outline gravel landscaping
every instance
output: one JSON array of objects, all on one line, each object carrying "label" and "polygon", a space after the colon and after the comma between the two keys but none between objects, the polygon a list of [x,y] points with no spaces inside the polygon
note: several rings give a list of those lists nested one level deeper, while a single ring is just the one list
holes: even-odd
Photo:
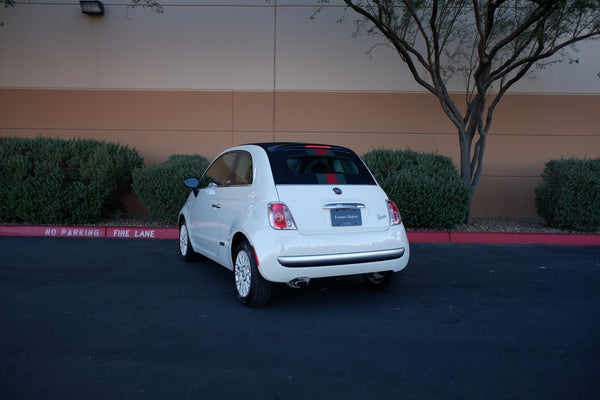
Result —
[{"label": "gravel landscaping", "polygon": [[500,232],[523,233],[578,233],[549,227],[543,218],[535,217],[473,217],[471,224],[463,224],[456,227],[453,231],[460,232]]}]

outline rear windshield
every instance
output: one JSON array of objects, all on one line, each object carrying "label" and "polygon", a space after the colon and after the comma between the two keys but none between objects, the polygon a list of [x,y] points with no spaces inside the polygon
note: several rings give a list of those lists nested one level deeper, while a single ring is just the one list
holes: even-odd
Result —
[{"label": "rear windshield", "polygon": [[332,146],[290,145],[281,145],[266,148],[274,178],[276,184],[331,184],[374,185],[375,181],[359,157],[353,152],[345,148]]}]

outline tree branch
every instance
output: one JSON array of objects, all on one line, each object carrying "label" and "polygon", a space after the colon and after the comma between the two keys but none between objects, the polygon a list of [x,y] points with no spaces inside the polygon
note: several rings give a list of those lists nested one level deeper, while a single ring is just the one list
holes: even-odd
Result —
[{"label": "tree branch", "polygon": [[[539,52],[533,52],[533,54],[515,62],[515,60],[519,54],[516,54],[500,68],[490,74],[490,82],[495,81],[509,74],[515,70],[518,69],[524,65],[528,65],[528,69],[537,62],[552,57],[561,50],[574,43],[600,35],[600,31],[593,32],[580,36],[575,37],[563,42],[544,52],[543,53],[541,48]],[[512,60],[513,64],[511,66],[508,62]]]},{"label": "tree branch", "polygon": [[541,19],[545,16],[547,16],[551,13],[553,6],[563,1],[561,0],[548,0],[543,2],[544,6],[540,8],[539,7],[520,25],[510,32],[506,37],[499,41],[493,46],[488,55],[490,59],[495,57],[505,46],[511,43],[515,40]]},{"label": "tree branch", "polygon": [[416,82],[432,93],[437,95],[437,89],[422,78],[419,72],[416,68],[415,64],[411,56],[412,53],[422,66],[429,72],[430,72],[431,67],[423,57],[407,42],[398,37],[392,29],[381,22],[370,13],[368,11],[357,5],[351,0],[344,0],[347,6],[373,23],[382,33],[386,37],[390,40],[402,59],[408,67]]}]

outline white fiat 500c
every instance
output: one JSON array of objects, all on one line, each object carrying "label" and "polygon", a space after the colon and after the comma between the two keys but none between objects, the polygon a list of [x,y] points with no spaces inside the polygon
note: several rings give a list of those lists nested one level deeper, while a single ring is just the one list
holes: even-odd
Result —
[{"label": "white fiat 500c", "polygon": [[233,271],[238,299],[246,305],[260,305],[268,302],[273,282],[286,283],[293,287],[304,287],[313,278],[361,274],[367,286],[378,289],[394,286],[400,279],[409,259],[409,245],[398,209],[379,186],[361,159],[349,149],[337,146],[294,143],[262,143],[234,147],[223,152],[214,160],[200,179],[193,177],[185,180],[186,186],[192,190],[179,214],[179,241],[182,258],[189,260],[199,253]]}]

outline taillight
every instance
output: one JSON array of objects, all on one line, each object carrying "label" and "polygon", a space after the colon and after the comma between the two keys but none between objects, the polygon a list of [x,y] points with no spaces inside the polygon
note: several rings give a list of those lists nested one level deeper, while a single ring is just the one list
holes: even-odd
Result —
[{"label": "taillight", "polygon": [[269,205],[269,217],[270,225],[275,229],[284,229],[291,230],[296,229],[295,222],[290,211],[286,205],[282,203],[273,203]]},{"label": "taillight", "polygon": [[396,205],[393,201],[389,200],[387,200],[387,205],[390,225],[396,225],[401,223],[401,218],[400,213]]}]

